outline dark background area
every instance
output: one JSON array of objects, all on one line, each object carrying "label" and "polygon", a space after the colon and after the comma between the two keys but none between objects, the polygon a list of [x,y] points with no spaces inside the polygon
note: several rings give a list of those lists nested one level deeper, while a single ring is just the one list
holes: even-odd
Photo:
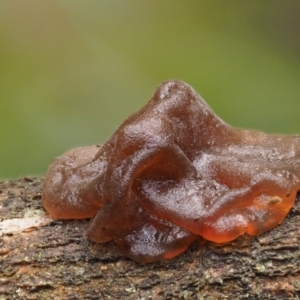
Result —
[{"label": "dark background area", "polygon": [[106,0],[14,1],[0,1],[0,178],[5,179],[28,175],[44,174],[52,159],[73,147],[104,142],[128,115],[144,105],[151,97],[157,85],[168,79],[180,79],[192,85],[222,119],[236,127],[259,129],[271,133],[300,134],[300,2],[295,0],[286,1],[264,0],[241,1],[233,0],[181,1],[177,0],[127,1]]}]

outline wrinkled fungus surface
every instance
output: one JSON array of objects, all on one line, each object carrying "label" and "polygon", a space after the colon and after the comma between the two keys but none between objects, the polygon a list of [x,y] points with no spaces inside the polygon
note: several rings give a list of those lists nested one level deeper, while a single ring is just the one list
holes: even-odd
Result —
[{"label": "wrinkled fungus surface", "polygon": [[92,218],[87,231],[88,238],[99,243],[113,240],[120,245],[125,255],[139,262],[150,262],[166,258],[171,258],[183,252],[199,236],[218,243],[230,241],[245,233],[252,235],[258,235],[277,226],[284,218],[294,203],[297,190],[300,189],[300,155],[299,140],[297,136],[270,135],[255,131],[235,129],[229,126],[217,117],[200,96],[187,84],[177,81],[171,81],[160,84],[151,100],[141,109],[126,119],[106,143],[101,146],[84,147],[71,150],[55,160],[50,167],[45,182],[43,194],[43,205],[54,219],[66,219]]}]

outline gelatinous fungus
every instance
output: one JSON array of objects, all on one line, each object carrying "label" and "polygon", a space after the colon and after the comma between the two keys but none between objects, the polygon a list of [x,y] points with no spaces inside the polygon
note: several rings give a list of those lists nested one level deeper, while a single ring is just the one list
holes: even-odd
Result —
[{"label": "gelatinous fungus", "polygon": [[45,182],[42,198],[45,209],[56,219],[69,219],[92,218],[87,231],[88,238],[99,243],[113,240],[120,245],[125,255],[139,262],[150,262],[165,258],[171,258],[185,251],[198,236],[219,243],[233,240],[242,234],[258,235],[277,226],[284,218],[294,203],[297,190],[300,189],[300,153],[299,140],[297,136],[270,135],[255,131],[235,129],[229,126],[217,117],[200,96],[187,84],[177,81],[171,81],[160,84],[151,100],[141,109],[126,119],[107,142],[100,147],[93,146],[73,149],[55,160],[50,167]]}]

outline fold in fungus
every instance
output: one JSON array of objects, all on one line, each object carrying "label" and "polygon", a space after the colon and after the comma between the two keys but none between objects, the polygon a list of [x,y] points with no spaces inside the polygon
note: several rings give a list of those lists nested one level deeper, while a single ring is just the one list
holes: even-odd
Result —
[{"label": "fold in fungus", "polygon": [[88,238],[99,243],[113,240],[120,245],[125,255],[139,262],[145,263],[176,256],[186,250],[193,241],[199,236],[218,243],[230,241],[245,233],[252,235],[258,235],[280,224],[294,203],[297,191],[300,187],[300,157],[299,138],[280,135],[268,135],[261,132],[231,128],[216,116],[200,96],[187,84],[177,81],[169,81],[159,86],[153,97],[144,107],[124,121],[108,141],[100,147],[84,147],[71,150],[55,160],[50,167],[45,182],[42,198],[45,209],[56,219],[71,219],[92,218],[87,231]]}]

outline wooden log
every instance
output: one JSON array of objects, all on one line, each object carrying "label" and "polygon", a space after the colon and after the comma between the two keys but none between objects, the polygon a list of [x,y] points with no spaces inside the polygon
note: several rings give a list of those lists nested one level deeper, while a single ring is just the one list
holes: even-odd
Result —
[{"label": "wooden log", "polygon": [[230,243],[216,244],[199,239],[185,253],[174,259],[143,265],[137,263],[125,257],[115,243],[98,244],[88,241],[84,235],[89,220],[77,220],[63,221],[51,220],[41,205],[42,178],[24,178],[19,180],[0,182],[0,300],[11,299],[184,299],[300,299],[300,199],[299,196],[294,207],[280,226],[258,237],[243,236]]}]

